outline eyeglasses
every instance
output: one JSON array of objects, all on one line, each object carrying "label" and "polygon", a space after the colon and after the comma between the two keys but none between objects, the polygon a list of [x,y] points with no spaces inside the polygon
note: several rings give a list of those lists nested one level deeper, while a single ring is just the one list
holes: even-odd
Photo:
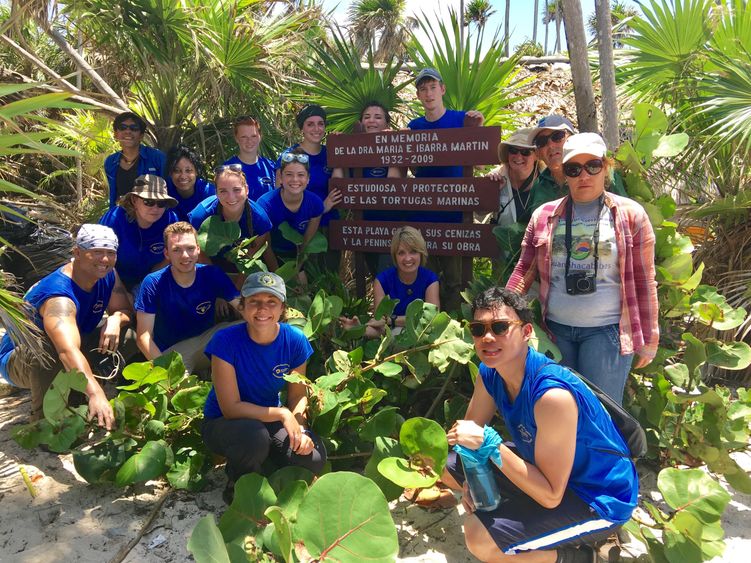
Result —
[{"label": "eyeglasses", "polygon": [[506,334],[512,325],[520,325],[525,324],[520,320],[494,320],[489,322],[477,321],[472,321],[467,323],[472,336],[478,338],[483,337],[490,330],[494,335],[499,336]]},{"label": "eyeglasses", "polygon": [[302,164],[309,164],[309,156],[306,154],[301,154],[286,152],[281,155],[281,161],[285,163],[290,163],[296,161]]},{"label": "eyeglasses", "polygon": [[520,154],[526,157],[530,156],[532,153],[532,149],[526,148],[521,148],[513,146],[509,146],[508,149],[508,153],[511,155],[516,155]]},{"label": "eyeglasses", "polygon": [[116,126],[116,130],[120,131],[124,131],[129,130],[135,132],[141,132],[141,128],[140,125],[136,124],[131,124],[121,123]]},{"label": "eyeglasses", "polygon": [[242,172],[242,165],[238,163],[231,164],[227,164],[218,166],[214,169],[215,174],[219,174],[225,171],[229,170],[235,172]]},{"label": "eyeglasses", "polygon": [[599,175],[603,168],[603,161],[599,159],[593,159],[583,164],[575,163],[567,163],[563,164],[563,172],[568,177],[579,177],[584,169],[591,176]]},{"label": "eyeglasses", "polygon": [[549,140],[551,140],[556,143],[560,142],[564,139],[566,135],[566,131],[562,130],[558,130],[549,135],[539,135],[534,139],[534,143],[537,148],[542,148],[546,146]]},{"label": "eyeglasses", "polygon": [[142,203],[147,207],[152,207],[156,206],[161,209],[162,208],[167,208],[168,202],[164,200],[147,199],[140,197]]}]

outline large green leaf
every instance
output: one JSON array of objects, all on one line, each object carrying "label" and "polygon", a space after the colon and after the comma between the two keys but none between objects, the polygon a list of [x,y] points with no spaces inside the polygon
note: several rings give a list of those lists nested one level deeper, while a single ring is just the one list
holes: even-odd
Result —
[{"label": "large green leaf", "polygon": [[293,529],[294,541],[302,541],[308,553],[314,558],[324,560],[358,563],[362,561],[392,563],[398,552],[398,540],[395,526],[383,493],[370,479],[352,472],[337,472],[324,475],[313,484],[298,511],[298,519]]},{"label": "large green leaf", "polygon": [[384,437],[375,437],[373,452],[366,465],[364,472],[365,476],[371,479],[380,488],[387,500],[391,501],[399,497],[403,491],[403,488],[381,474],[378,468],[379,463],[384,459],[395,456],[400,457],[404,455],[400,445],[395,439]]},{"label": "large green leaf", "polygon": [[379,473],[394,483],[404,488],[424,488],[431,487],[438,479],[441,476],[428,467],[417,465],[407,459],[396,457],[387,457],[378,463],[377,468]]},{"label": "large green leaf", "polygon": [[710,339],[707,343],[707,362],[713,365],[727,369],[734,370],[741,370],[747,368],[751,363],[751,348],[746,342],[734,342],[726,343]]},{"label": "large green leaf", "polygon": [[84,374],[76,370],[66,372],[61,372],[56,376],[45,395],[43,399],[43,412],[46,419],[53,425],[60,421],[69,413],[68,408],[68,401],[71,390],[75,390],[82,393],[86,391],[87,380]]},{"label": "large green leaf", "polygon": [[219,523],[219,528],[226,542],[230,542],[237,538],[252,535],[265,524],[264,513],[268,507],[276,504],[277,497],[266,478],[256,473],[242,475],[235,484],[233,502],[222,516]]},{"label": "large green leaf", "polygon": [[265,516],[269,518],[273,523],[274,527],[274,533],[276,537],[280,554],[286,563],[290,563],[294,561],[290,522],[286,517],[280,507],[272,506],[265,511]]},{"label": "large green leaf", "polygon": [[391,406],[383,408],[360,426],[358,434],[361,439],[373,442],[378,436],[390,436],[396,433],[398,425],[404,420],[399,414],[399,408]]},{"label": "large green leaf", "polygon": [[215,522],[213,515],[209,514],[201,518],[193,530],[189,539],[187,547],[195,559],[196,563],[230,563],[230,559],[221,533]]},{"label": "large green leaf", "polygon": [[431,467],[439,476],[443,470],[448,456],[448,444],[445,431],[435,421],[420,417],[416,417],[406,420],[400,430],[400,443],[404,453],[420,466]]},{"label": "large green leaf", "polygon": [[234,245],[241,237],[241,232],[239,224],[233,221],[224,221],[220,215],[212,215],[202,223],[198,232],[198,239],[199,245],[203,251],[207,256],[216,256],[223,248]]},{"label": "large green leaf", "polygon": [[718,521],[721,517],[727,504],[730,500],[730,495],[721,485],[700,469],[683,469],[665,468],[658,475],[657,485],[666,503],[674,509],[679,509],[688,511],[702,522],[708,524]]},{"label": "large green leaf", "polygon": [[208,395],[210,391],[210,387],[206,384],[203,384],[179,390],[173,397],[170,402],[175,408],[177,412],[186,412],[198,409],[202,409]]},{"label": "large green leaf", "polygon": [[169,446],[162,440],[147,442],[141,450],[129,458],[117,472],[115,480],[116,484],[121,487],[138,482],[143,482],[160,476],[166,471],[169,453]]},{"label": "large green leaf", "polygon": [[114,481],[117,471],[126,460],[137,443],[131,439],[126,439],[118,442],[106,442],[87,449],[73,451],[73,458],[74,466],[79,475],[92,484]]}]

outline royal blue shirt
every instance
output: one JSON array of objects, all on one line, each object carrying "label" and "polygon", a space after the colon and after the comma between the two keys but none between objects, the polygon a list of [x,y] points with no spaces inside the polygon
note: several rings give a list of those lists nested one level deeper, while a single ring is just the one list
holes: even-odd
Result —
[{"label": "royal blue shirt", "polygon": [[[141,144],[139,147],[139,156],[137,164],[137,175],[151,174],[163,177],[163,179],[166,175],[166,155],[158,149]],[[109,188],[110,209],[116,207],[117,193],[116,179],[122,153],[119,151],[108,156],[105,161],[104,166]]]},{"label": "royal blue shirt", "polygon": [[520,456],[529,463],[535,464],[535,442],[537,430],[534,414],[535,403],[550,389],[559,388],[569,391],[577,403],[578,413],[575,455],[568,486],[604,519],[617,523],[623,523],[629,520],[637,503],[638,489],[638,477],[626,443],[607,412],[598,399],[586,385],[566,368],[550,360],[530,347],[527,353],[524,377],[519,394],[513,402],[508,397],[504,383],[497,371],[481,364],[480,373],[484,386],[492,397],[503,418]]},{"label": "royal blue shirt", "polygon": [[108,226],[113,229],[118,238],[118,245],[116,269],[125,286],[130,290],[133,286],[142,281],[147,274],[158,264],[164,260],[164,249],[163,232],[167,226],[178,221],[177,215],[170,209],[166,209],[161,218],[148,228],[141,229],[135,219],[131,220],[123,208],[118,206],[111,209],[100,219],[99,223]]},{"label": "royal blue shirt", "polygon": [[264,194],[275,189],[275,164],[271,159],[259,156],[256,163],[252,164],[248,164],[243,161],[236,155],[224,162],[225,165],[234,164],[240,164],[245,175],[249,190],[249,199],[256,202]]},{"label": "royal blue shirt", "polygon": [[[318,196],[323,201],[327,198],[329,189],[328,185],[333,171],[327,165],[327,150],[325,145],[322,145],[321,150],[317,155],[313,155],[306,153],[309,157],[309,181],[306,190]],[[330,220],[340,218],[337,209],[333,209],[323,215],[321,221],[321,226],[327,226]],[[300,147],[296,144],[282,152],[290,152]],[[276,163],[277,169],[281,170],[281,154]]]},{"label": "royal blue shirt", "polygon": [[300,234],[304,234],[310,220],[323,215],[323,203],[319,197],[307,191],[303,191],[303,199],[298,210],[294,212],[288,209],[283,202],[280,188],[266,194],[259,199],[258,204],[266,213],[274,228],[271,235],[272,248],[276,252],[287,253],[296,251],[295,245],[283,237],[279,227],[285,221]]},{"label": "royal blue shirt", "polygon": [[[463,127],[466,112],[447,109],[442,117],[435,121],[428,121],[424,115],[412,120],[408,125],[409,129],[416,130],[424,130],[454,128]],[[418,167],[413,169],[413,173],[416,178],[432,178],[463,177],[463,166],[444,166]],[[407,220],[419,222],[441,222],[460,223],[462,219],[462,212],[412,212],[408,213]]]},{"label": "royal blue shirt", "polygon": [[188,215],[200,202],[207,198],[216,194],[216,189],[214,184],[202,178],[197,178],[195,184],[193,195],[187,198],[183,198],[175,186],[170,175],[167,180],[168,191],[169,195],[178,201],[178,205],[173,209],[180,221],[188,221]]},{"label": "royal blue shirt", "polygon": [[[263,345],[257,343],[250,338],[246,324],[242,323],[225,328],[216,332],[204,351],[209,358],[214,355],[232,365],[235,371],[240,400],[266,407],[280,407],[279,394],[286,382],[283,377],[294,369],[305,363],[314,351],[302,331],[285,323],[279,323],[279,333],[273,342]],[[205,402],[204,415],[207,419],[218,418],[223,416],[213,386]]]},{"label": "royal blue shirt", "polygon": [[141,285],[135,304],[135,310],[155,315],[153,335],[154,342],[162,352],[177,343],[203,333],[214,325],[215,309],[215,302],[218,297],[230,302],[241,295],[225,272],[216,266],[197,263],[195,280],[190,287],[182,287],[176,282],[169,266],[147,275]]},{"label": "royal blue shirt", "polygon": [[433,283],[438,281],[437,275],[429,269],[420,266],[415,280],[412,284],[408,285],[404,283],[399,279],[398,272],[396,267],[391,267],[377,274],[376,278],[380,283],[384,291],[385,295],[392,299],[399,299],[399,303],[395,307],[393,314],[400,316],[405,315],[408,305],[412,302],[418,299],[425,300],[426,290]]}]

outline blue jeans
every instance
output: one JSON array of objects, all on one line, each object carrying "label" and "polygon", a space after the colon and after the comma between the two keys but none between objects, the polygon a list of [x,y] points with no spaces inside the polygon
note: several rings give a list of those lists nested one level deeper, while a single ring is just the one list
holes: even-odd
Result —
[{"label": "blue jeans", "polygon": [[576,370],[596,385],[618,403],[622,405],[623,393],[632,362],[633,354],[620,355],[619,324],[606,325],[599,327],[576,327],[557,323],[551,320],[546,320],[547,327],[555,337],[555,341],[562,355],[561,364]]}]

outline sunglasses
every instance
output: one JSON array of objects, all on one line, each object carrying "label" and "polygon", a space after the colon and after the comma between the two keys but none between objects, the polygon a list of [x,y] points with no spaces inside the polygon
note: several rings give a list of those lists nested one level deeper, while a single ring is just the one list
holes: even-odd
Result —
[{"label": "sunglasses", "polygon": [[152,207],[156,206],[161,209],[167,207],[168,202],[163,200],[156,200],[152,199],[140,198],[143,204],[147,207]]},{"label": "sunglasses", "polygon": [[593,159],[583,164],[575,163],[567,163],[563,164],[563,172],[568,177],[579,177],[584,169],[591,176],[598,175],[603,169],[603,161],[599,159]]},{"label": "sunglasses", "polygon": [[235,172],[242,172],[242,165],[238,163],[234,163],[232,164],[228,164],[217,166],[214,170],[215,174],[219,174],[228,170]]},{"label": "sunglasses", "polygon": [[534,143],[537,148],[542,148],[546,146],[549,140],[557,143],[563,140],[566,135],[566,131],[562,130],[558,130],[549,135],[539,135],[534,139]]},{"label": "sunglasses", "polygon": [[124,131],[129,130],[133,132],[141,132],[141,127],[137,124],[130,124],[120,123],[120,124],[116,126],[116,130],[120,131]]},{"label": "sunglasses", "polygon": [[299,154],[288,152],[286,152],[281,155],[281,161],[285,163],[290,163],[296,161],[302,164],[309,164],[309,156],[306,154]]},{"label": "sunglasses", "polygon": [[513,146],[508,146],[508,153],[511,155],[516,155],[520,154],[526,157],[530,156],[534,150],[527,148],[521,148]]},{"label": "sunglasses", "polygon": [[520,320],[494,320],[489,322],[477,321],[472,321],[467,323],[472,337],[481,338],[490,330],[494,335],[499,336],[506,334],[512,325],[520,325],[525,324]]}]

